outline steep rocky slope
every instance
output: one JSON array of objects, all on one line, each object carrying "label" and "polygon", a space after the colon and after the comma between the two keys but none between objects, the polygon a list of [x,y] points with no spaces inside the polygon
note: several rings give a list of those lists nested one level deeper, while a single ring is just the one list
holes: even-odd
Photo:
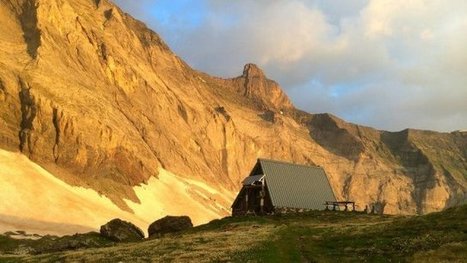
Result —
[{"label": "steep rocky slope", "polygon": [[426,213],[466,201],[467,173],[467,134],[406,130],[399,132],[386,132],[348,123],[330,114],[309,114],[296,109],[276,82],[267,78],[261,69],[252,64],[246,65],[242,76],[231,79],[216,78],[192,69],[172,52],[159,36],[106,0],[0,0],[0,138],[0,148],[12,151],[19,151],[68,184],[90,188],[106,196],[122,209],[134,212],[128,202],[142,202],[133,188],[157,179],[161,168],[181,178],[193,179],[215,189],[218,194],[206,193],[193,195],[218,216],[227,213],[229,200],[258,157],[278,159],[324,166],[339,199],[352,199],[362,206],[372,204],[382,205],[387,213]]}]

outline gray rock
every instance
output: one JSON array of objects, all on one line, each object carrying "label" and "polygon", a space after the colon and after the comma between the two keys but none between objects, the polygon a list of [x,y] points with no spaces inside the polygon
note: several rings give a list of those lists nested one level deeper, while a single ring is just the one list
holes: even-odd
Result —
[{"label": "gray rock", "polygon": [[193,227],[191,220],[188,216],[167,216],[163,218],[158,220],[157,220],[150,225],[148,229],[149,237],[157,237],[162,235],[166,233],[170,233],[177,232],[189,229]]},{"label": "gray rock", "polygon": [[117,218],[112,220],[106,224],[101,226],[100,230],[100,234],[105,237],[117,242],[129,242],[138,241],[144,239],[144,234],[142,230],[133,224],[122,220]]}]

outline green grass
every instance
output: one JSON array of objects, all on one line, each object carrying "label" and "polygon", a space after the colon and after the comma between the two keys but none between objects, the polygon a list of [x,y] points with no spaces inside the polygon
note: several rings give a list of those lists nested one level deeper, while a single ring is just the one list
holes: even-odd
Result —
[{"label": "green grass", "polygon": [[[424,258],[431,258],[440,261],[447,257],[451,261],[467,261],[467,206],[455,208],[439,213],[435,213],[424,216],[410,217],[381,217],[377,216],[371,217],[364,215],[353,215],[347,220],[341,217],[347,214],[342,213],[338,215],[330,213],[318,219],[330,218],[328,227],[316,224],[316,220],[295,218],[288,227],[276,233],[274,241],[267,241],[253,249],[246,251],[238,257],[236,261],[254,260],[261,262],[307,261],[312,262],[346,262],[359,261],[382,262],[404,262]],[[442,257],[435,257],[442,254],[447,254]]]},{"label": "green grass", "polygon": [[349,212],[313,212],[301,214],[263,217],[229,217],[196,227],[188,231],[135,243],[119,244],[101,244],[107,246],[102,248],[92,248],[24,256],[0,257],[0,261],[15,262],[116,262],[120,261],[127,262],[169,262],[173,261],[182,262],[413,262],[467,262],[467,205],[423,216],[406,217],[371,215]]}]

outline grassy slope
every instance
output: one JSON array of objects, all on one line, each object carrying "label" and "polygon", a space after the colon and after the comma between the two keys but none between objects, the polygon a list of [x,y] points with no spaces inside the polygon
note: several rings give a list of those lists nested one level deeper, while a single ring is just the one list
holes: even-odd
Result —
[{"label": "grassy slope", "polygon": [[287,227],[278,232],[275,240],[263,243],[260,249],[250,253],[245,253],[242,260],[253,259],[270,262],[299,261],[319,262],[354,261],[391,261],[396,262],[409,261],[434,262],[444,261],[449,262],[467,262],[467,205],[459,208],[453,208],[441,213],[435,213],[424,216],[414,217],[385,217],[358,215],[354,215],[349,218],[343,218],[344,214],[332,216],[319,217],[319,222],[306,218],[298,218],[291,220]]},{"label": "grassy slope", "polygon": [[44,262],[55,261],[115,262],[120,261],[130,262],[165,261],[220,262],[226,261],[243,262],[251,260],[253,262],[299,262],[374,261],[462,262],[467,261],[467,205],[436,213],[415,217],[374,216],[355,213],[331,212],[314,212],[310,214],[262,217],[228,218],[217,220],[184,233],[137,243],[121,244],[116,246],[20,257],[16,256],[3,256],[0,260],[13,262],[20,261]]}]

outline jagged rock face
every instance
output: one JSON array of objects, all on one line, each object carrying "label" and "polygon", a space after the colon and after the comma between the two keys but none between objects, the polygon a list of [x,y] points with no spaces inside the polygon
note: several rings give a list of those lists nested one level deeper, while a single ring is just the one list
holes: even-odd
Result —
[{"label": "jagged rock face", "polygon": [[254,64],[246,64],[242,76],[227,81],[224,85],[233,87],[237,93],[252,100],[264,109],[270,109],[285,110],[292,109],[293,105],[287,96],[276,82],[267,78],[262,70]]},{"label": "jagged rock face", "polygon": [[325,168],[338,198],[355,200],[359,205],[376,204],[384,206],[387,213],[425,213],[466,201],[467,155],[467,135],[463,133],[439,133],[409,130],[396,133],[385,132],[348,123],[328,114],[313,115],[296,110],[278,84],[266,77],[262,70],[252,64],[246,65],[242,76],[231,79],[219,79],[194,70],[173,54],[160,37],[107,1],[79,0],[0,0],[0,118],[0,148],[20,151],[68,183],[92,188],[112,199],[120,207],[130,210],[123,199],[139,202],[132,187],[146,182],[163,168],[185,178],[195,178],[223,191],[236,191],[258,157],[269,158],[318,165]]}]

